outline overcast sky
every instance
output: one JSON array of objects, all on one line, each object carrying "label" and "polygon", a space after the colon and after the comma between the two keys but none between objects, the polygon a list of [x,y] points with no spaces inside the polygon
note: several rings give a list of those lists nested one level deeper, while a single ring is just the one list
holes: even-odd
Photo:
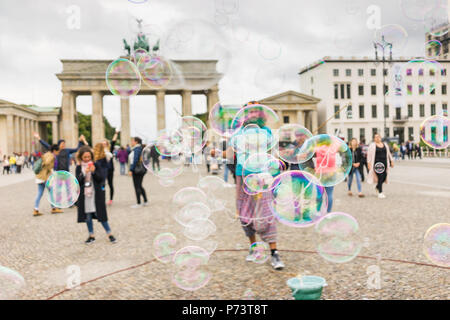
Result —
[{"label": "overcast sky", "polygon": [[[72,0],[0,0],[0,98],[17,103],[44,106],[61,106],[61,85],[55,74],[62,71],[61,59],[114,59],[124,54],[122,42],[123,37],[131,42],[137,31],[136,17],[144,20],[144,31],[153,39],[161,38],[161,54],[170,59],[188,59],[219,58],[219,70],[225,74],[219,85],[221,102],[225,104],[241,104],[254,99],[261,99],[288,90],[299,90],[298,72],[300,68],[326,56],[373,56],[374,30],[368,29],[367,22],[370,16],[366,10],[373,4],[381,9],[381,26],[398,23],[408,35],[399,37],[394,33],[394,54],[398,56],[423,56],[426,24],[422,23],[424,12],[439,5],[447,13],[447,0],[307,0]],[[155,96],[140,96],[132,99],[131,104],[132,133],[152,138],[156,135],[156,108]],[[112,124],[120,127],[120,101],[118,97],[108,96],[104,98],[104,113]],[[168,126],[173,126],[176,121],[175,109],[181,110],[181,97],[166,96],[166,110]],[[91,97],[78,97],[76,109],[84,113],[91,114]],[[193,96],[193,112],[198,113],[206,111],[206,100],[204,96]],[[80,13],[79,26],[76,17],[78,8]]]}]

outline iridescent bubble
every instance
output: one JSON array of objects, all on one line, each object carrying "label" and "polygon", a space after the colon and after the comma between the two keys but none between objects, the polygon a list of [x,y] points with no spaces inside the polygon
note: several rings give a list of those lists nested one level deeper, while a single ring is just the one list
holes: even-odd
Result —
[{"label": "iridescent bubble", "polygon": [[309,227],[315,224],[321,218],[327,214],[327,196],[324,187],[319,185],[316,178],[307,172],[297,171],[288,171],[275,178],[272,186],[273,200],[271,204],[272,211],[274,215],[280,222],[289,226],[298,227]]},{"label": "iridescent bubble", "polygon": [[191,116],[184,116],[181,120],[181,124],[179,130],[181,132],[183,140],[183,149],[185,154],[193,154],[201,152],[206,144],[208,137],[207,132],[207,128],[203,121],[195,117]]},{"label": "iridescent bubble", "polygon": [[255,195],[259,193],[267,192],[271,190],[271,187],[275,178],[270,174],[266,172],[264,173],[260,173],[252,174],[245,176],[244,181],[244,190],[247,194],[251,195]]},{"label": "iridescent bubble", "polygon": [[436,40],[431,40],[425,43],[425,57],[428,59],[432,60],[436,59],[440,56],[442,48],[442,44],[440,41]]},{"label": "iridescent bubble", "polygon": [[171,262],[176,251],[175,246],[177,239],[175,235],[171,233],[162,233],[155,237],[153,243],[153,247],[154,251],[153,253],[156,259],[161,262],[166,263]]},{"label": "iridescent bubble", "polygon": [[0,300],[5,300],[14,299],[16,295],[25,285],[25,281],[23,277],[17,272],[3,266],[0,266]]},{"label": "iridescent bubble", "polygon": [[392,88],[392,92],[389,92],[391,103],[394,108],[404,108],[406,105],[406,90],[405,83],[404,79],[406,75],[405,73],[404,64],[396,63],[391,67],[390,74],[390,88]]},{"label": "iridescent bubble", "polygon": [[172,66],[170,61],[160,56],[151,56],[147,54],[141,57],[137,65],[139,70],[141,73],[142,81],[149,87],[153,89],[161,89],[167,87],[170,82],[172,78],[173,71]]},{"label": "iridescent bubble", "polygon": [[424,237],[424,242],[423,246],[424,252],[428,259],[434,264],[439,266],[448,267],[450,266],[450,223],[440,223],[435,225],[434,225],[428,229]]},{"label": "iridescent bubble", "polygon": [[335,186],[343,181],[348,175],[352,166],[352,154],[347,144],[337,137],[328,135],[319,135],[308,139],[301,149],[300,153],[309,154],[312,152],[314,154],[313,158],[308,161],[299,164],[300,170],[305,171],[315,177],[320,185],[327,187]]},{"label": "iridescent bubble", "polygon": [[78,180],[70,173],[66,171],[57,171],[52,173],[48,179],[45,186],[48,192],[48,200],[54,207],[61,208],[68,208],[75,204],[80,194],[80,186]]},{"label": "iridescent bubble", "polygon": [[215,225],[211,220],[202,218],[192,220],[185,226],[184,230],[184,234],[188,239],[195,240],[204,240],[216,231],[216,227]]},{"label": "iridescent bubble", "polygon": [[180,206],[184,206],[190,203],[199,202],[207,204],[208,203],[208,199],[206,194],[201,189],[194,187],[185,187],[187,188],[180,189],[173,197],[173,201],[176,205]]},{"label": "iridescent bubble", "polygon": [[169,185],[171,185],[169,181],[178,176],[183,172],[184,168],[184,157],[179,155],[173,155],[164,159],[160,159],[161,157],[155,144],[150,142],[143,150],[142,155],[142,162],[145,168],[154,175],[156,176]]},{"label": "iridescent bubble", "polygon": [[226,206],[227,198],[227,193],[226,184],[224,180],[218,177],[214,176],[205,176],[199,180],[198,187],[202,189],[206,192],[208,204],[212,212],[222,211]]},{"label": "iridescent bubble", "polygon": [[309,130],[302,126],[298,124],[288,124],[281,127],[278,132],[278,153],[279,157],[288,163],[296,164],[307,161],[313,157],[314,153],[304,154],[300,152],[301,148],[305,142],[307,140],[313,136]]},{"label": "iridescent bubble", "polygon": [[138,68],[140,72],[141,70],[139,66],[140,66],[140,62],[142,57],[149,56],[148,51],[142,48],[138,48],[140,49],[135,50],[132,55],[132,61]]},{"label": "iridescent bubble", "polygon": [[174,185],[175,181],[175,180],[168,178],[170,179],[159,179],[159,181],[160,185],[164,187],[168,187]]},{"label": "iridescent bubble", "polygon": [[106,73],[106,82],[108,87],[112,94],[123,97],[127,97],[136,95],[139,91],[141,87],[141,78],[140,73],[135,64],[130,61],[126,59],[119,59],[112,62],[108,67]]},{"label": "iridescent bubble", "polygon": [[167,129],[163,129],[158,132],[158,134],[155,145],[156,145],[156,149],[160,155],[169,157],[173,155],[179,155],[183,150],[183,137],[182,133],[178,130]]},{"label": "iridescent bubble", "polygon": [[[380,28],[375,30],[374,41],[378,43],[383,44],[383,38],[385,42],[391,43],[397,52],[402,52],[405,48],[407,44],[408,40],[408,34],[406,30],[400,25],[394,24],[388,24],[390,25],[385,25]],[[382,48],[377,48],[380,49]]]},{"label": "iridescent bubble", "polygon": [[258,154],[265,153],[271,149],[276,145],[276,136],[273,135],[271,130],[266,127],[262,127],[262,128],[255,124],[248,124],[243,128],[237,131],[230,139],[230,145],[233,149],[239,155],[245,155],[247,156],[251,154],[258,153]]},{"label": "iridescent bubble", "polygon": [[430,33],[432,36],[439,37],[445,36],[449,30],[449,21],[448,10],[447,5],[439,5],[425,13],[424,17],[424,21],[423,21],[426,33]]},{"label": "iridescent bubble", "polygon": [[254,260],[251,261],[260,264],[264,263],[268,260],[269,256],[270,249],[267,243],[263,242],[255,242],[250,246],[250,250],[254,252],[253,253]]},{"label": "iridescent bubble", "polygon": [[175,213],[175,220],[181,225],[186,227],[192,220],[201,219],[208,219],[211,214],[211,210],[207,205],[202,202],[193,202],[195,203],[190,203],[186,205]]},{"label": "iridescent bubble", "polygon": [[211,110],[209,116],[209,120],[211,128],[217,133],[221,136],[228,138],[231,137],[235,130],[231,127],[233,120],[240,109],[240,106],[236,105],[223,105],[219,102],[219,103],[215,104]]},{"label": "iridescent bubble", "polygon": [[250,104],[245,107],[241,108],[236,115],[232,122],[231,129],[236,130],[240,128],[243,128],[250,124],[255,125],[261,128],[266,127],[271,128],[275,128],[278,126],[279,120],[278,116],[274,110],[266,106],[259,104]]},{"label": "iridescent bubble", "polygon": [[252,195],[262,192],[267,192],[271,190],[274,177],[280,174],[283,169],[283,165],[281,161],[269,154],[264,153],[262,154],[255,153],[250,155],[243,165],[244,185],[244,191],[249,194]]},{"label": "iridescent bubble", "polygon": [[178,287],[184,290],[193,291],[200,289],[208,283],[211,277],[211,273],[203,268],[208,264],[209,258],[208,252],[203,248],[195,246],[189,246],[179,250],[175,255],[173,260],[176,270],[172,278],[173,283]]},{"label": "iridescent bubble", "polygon": [[432,148],[440,150],[441,149],[446,149],[450,144],[449,140],[449,136],[450,118],[439,115],[431,117],[427,119],[421,124],[420,129],[420,135],[423,142]]},{"label": "iridescent bubble", "polygon": [[348,214],[339,212],[335,212],[325,216],[316,223],[315,229],[319,236],[319,243],[317,247],[318,252],[325,260],[336,263],[344,263],[353,260],[359,253],[362,247],[362,242],[359,235],[359,225],[355,218]]}]

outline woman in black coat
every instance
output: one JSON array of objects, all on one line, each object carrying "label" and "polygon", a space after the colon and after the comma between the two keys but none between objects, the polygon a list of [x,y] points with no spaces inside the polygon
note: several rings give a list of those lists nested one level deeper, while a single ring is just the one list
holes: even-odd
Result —
[{"label": "woman in black coat", "polygon": [[80,195],[77,202],[78,214],[78,223],[86,223],[89,231],[89,236],[85,243],[88,244],[95,242],[94,232],[92,219],[97,219],[103,226],[111,242],[115,244],[116,240],[112,234],[108,222],[105,199],[105,181],[108,169],[103,146],[100,142],[95,147],[93,152],[90,147],[84,146],[78,151],[77,158],[78,164],[76,168],[76,177],[80,185]]},{"label": "woman in black coat", "polygon": [[350,150],[352,153],[352,167],[348,177],[348,195],[351,196],[353,195],[352,191],[351,191],[353,179],[353,176],[356,175],[356,180],[358,191],[358,196],[362,198],[365,195],[362,193],[361,178],[361,174],[359,168],[362,164],[363,160],[362,151],[361,147],[359,147],[358,142],[356,138],[352,138],[349,145],[350,146]]}]

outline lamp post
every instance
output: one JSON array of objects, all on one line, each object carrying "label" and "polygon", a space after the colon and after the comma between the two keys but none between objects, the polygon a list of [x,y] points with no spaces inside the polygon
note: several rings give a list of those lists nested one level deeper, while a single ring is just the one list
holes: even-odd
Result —
[{"label": "lamp post", "polygon": [[383,106],[384,128],[384,135],[386,139],[386,129],[387,128],[386,121],[386,102],[385,81],[386,76],[385,71],[386,55],[386,51],[389,47],[389,61],[388,59],[389,64],[392,63],[392,47],[393,47],[392,43],[387,42],[383,34],[381,42],[374,42],[375,56],[375,61],[376,59],[375,65],[378,65],[379,61],[378,50],[380,48],[382,52],[382,64],[383,68],[382,72],[383,76],[383,84],[382,88],[383,92]]}]

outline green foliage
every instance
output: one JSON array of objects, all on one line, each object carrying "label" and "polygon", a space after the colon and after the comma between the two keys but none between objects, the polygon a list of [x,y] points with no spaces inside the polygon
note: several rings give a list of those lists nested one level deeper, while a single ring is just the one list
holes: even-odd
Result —
[{"label": "green foliage", "polygon": [[[91,115],[86,115],[82,113],[78,112],[78,119],[79,135],[84,135],[89,144],[92,145],[92,141],[91,130],[92,129],[91,122]],[[108,120],[104,117],[103,116],[104,121],[105,131],[105,135],[106,139],[111,140],[115,132],[115,128],[111,126],[111,125]]]},{"label": "green foliage", "polygon": [[205,124],[206,126],[209,118],[209,113],[205,112],[207,113],[197,114],[195,114],[194,117],[196,117],[203,121]]}]

